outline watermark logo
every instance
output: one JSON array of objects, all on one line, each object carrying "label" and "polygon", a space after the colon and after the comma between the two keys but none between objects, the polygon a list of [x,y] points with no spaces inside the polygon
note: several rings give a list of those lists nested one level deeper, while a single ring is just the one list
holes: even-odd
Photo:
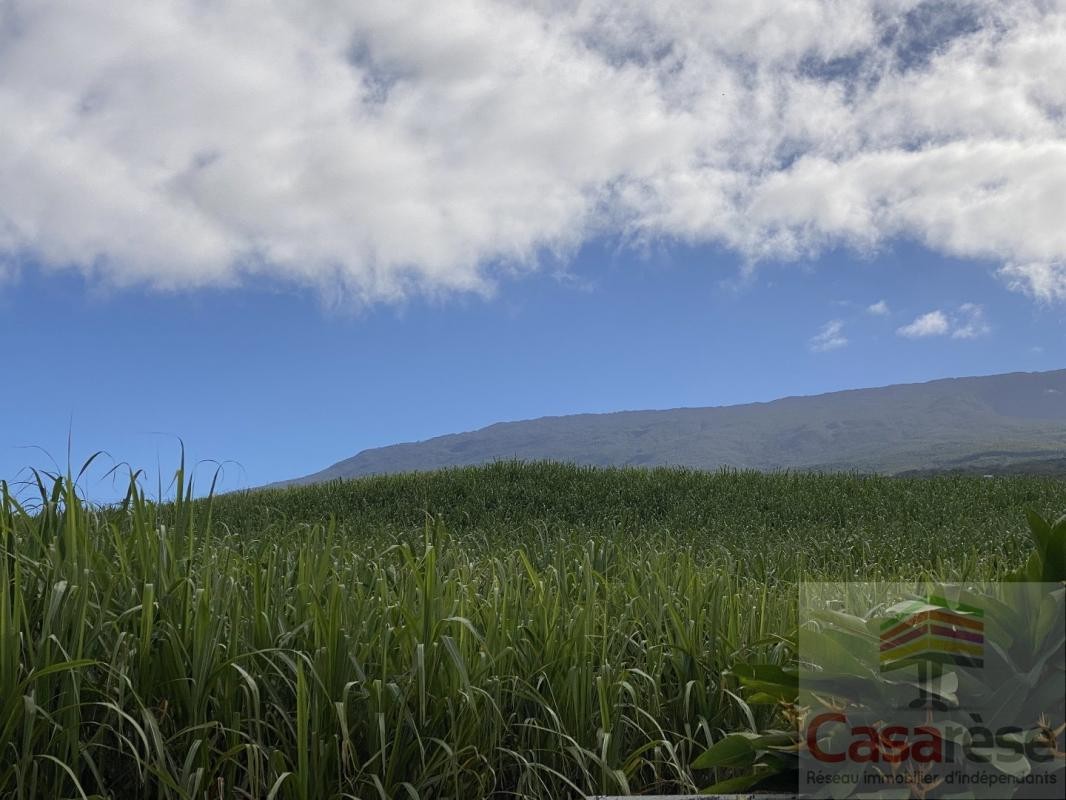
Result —
[{"label": "watermark logo", "polygon": [[1065,786],[1063,736],[1066,727],[1066,588],[1062,584],[1017,582],[954,584],[820,583],[801,586],[799,651],[800,789],[801,797],[1014,797],[1061,797]]},{"label": "watermark logo", "polygon": [[984,628],[983,611],[978,607],[963,603],[952,609],[946,599],[931,594],[925,601],[906,601],[891,609],[880,625],[880,643],[879,658],[881,672],[889,671],[916,664],[924,666],[950,664],[971,667],[982,667],[984,651]]}]

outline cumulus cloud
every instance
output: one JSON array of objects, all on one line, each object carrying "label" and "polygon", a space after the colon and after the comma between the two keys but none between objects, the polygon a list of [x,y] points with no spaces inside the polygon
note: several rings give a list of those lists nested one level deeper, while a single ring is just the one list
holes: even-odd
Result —
[{"label": "cumulus cloud", "polygon": [[999,270],[1000,276],[1007,280],[1011,288],[1025,293],[1041,301],[1048,302],[1066,300],[1066,263],[1007,264]]},{"label": "cumulus cloud", "polygon": [[952,338],[961,339],[970,339],[985,335],[990,332],[990,327],[986,321],[983,307],[977,304],[967,303],[960,306],[954,322],[951,334]]},{"label": "cumulus cloud", "polygon": [[949,335],[956,339],[972,339],[989,333],[990,329],[982,306],[974,303],[963,303],[956,311],[949,314],[939,309],[923,314],[910,323],[897,329],[897,335],[909,338],[920,338]]},{"label": "cumulus cloud", "polygon": [[920,338],[947,334],[950,329],[950,324],[946,315],[941,310],[936,310],[921,315],[908,325],[898,328],[897,333],[901,336],[912,338]]},{"label": "cumulus cloud", "polygon": [[889,315],[890,311],[889,307],[886,301],[882,300],[868,306],[866,310],[870,314],[876,316],[885,316]]},{"label": "cumulus cloud", "polygon": [[661,239],[724,245],[748,260],[799,258],[839,244],[865,250],[902,236],[949,255],[995,260],[1006,285],[1045,301],[1066,300],[1066,232],[1060,208],[1066,185],[1066,1],[772,0],[658,3],[647,0],[463,0],[434,4],[263,1],[104,3],[94,0],[7,0],[0,10],[0,256],[28,258],[48,268],[73,268],[113,283],[179,288],[278,278],[369,301],[399,299],[413,292],[484,291],[504,272],[534,268],[548,254],[565,256],[593,236],[610,235],[634,243]]},{"label": "cumulus cloud", "polygon": [[840,320],[832,320],[824,325],[819,332],[809,340],[809,348],[815,352],[825,352],[841,348],[848,344],[848,340],[843,333],[844,323]]}]

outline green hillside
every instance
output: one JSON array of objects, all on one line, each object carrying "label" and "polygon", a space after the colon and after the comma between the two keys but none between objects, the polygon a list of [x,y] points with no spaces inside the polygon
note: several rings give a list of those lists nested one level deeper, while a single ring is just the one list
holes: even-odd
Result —
[{"label": "green hillside", "polygon": [[[726,470],[714,472],[677,468],[599,468],[547,462],[529,463],[510,461],[481,466],[333,481],[314,485],[230,493],[214,500],[215,519],[236,531],[258,530],[270,524],[325,523],[332,519],[351,530],[402,532],[419,531],[431,516],[453,531],[483,533],[498,541],[521,541],[536,532],[577,529],[637,540],[651,532],[670,534],[683,543],[732,548],[739,552],[778,551],[800,558],[839,552],[844,543],[861,543],[872,565],[899,572],[940,557],[961,558],[972,550],[1014,558],[1015,546],[1028,547],[1024,510],[1030,507],[1049,514],[1066,510],[1066,480],[1056,477],[949,475],[910,478],[852,474],[768,473]],[[896,535],[914,543],[914,563],[902,563]],[[827,557],[821,569],[832,569],[836,561]]]}]

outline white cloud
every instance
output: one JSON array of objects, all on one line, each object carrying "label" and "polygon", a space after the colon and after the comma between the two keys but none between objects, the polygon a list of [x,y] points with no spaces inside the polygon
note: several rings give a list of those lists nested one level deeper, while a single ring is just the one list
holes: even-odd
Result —
[{"label": "white cloud", "polygon": [[824,325],[816,335],[809,340],[809,348],[815,352],[825,352],[841,348],[848,344],[848,339],[843,334],[844,323],[840,320],[832,320]]},{"label": "white cloud", "polygon": [[1011,288],[1025,293],[1039,300],[1047,302],[1066,300],[1066,263],[1038,263],[1010,264],[999,269],[999,274],[1007,281]]},{"label": "white cloud", "polygon": [[920,338],[947,334],[950,329],[950,324],[945,313],[939,310],[934,310],[918,317],[911,323],[898,329],[897,333],[902,336],[910,338]]},{"label": "white cloud", "polygon": [[970,339],[979,337],[990,333],[990,327],[985,320],[984,309],[980,304],[966,303],[959,307],[958,313],[953,322],[952,338],[961,339]]},{"label": "white cloud", "polygon": [[868,306],[866,310],[870,314],[876,316],[886,316],[890,314],[890,310],[886,301],[882,300]]},{"label": "white cloud", "polygon": [[111,283],[183,288],[274,277],[369,301],[400,299],[413,292],[486,291],[500,272],[534,268],[545,253],[565,255],[601,233],[639,242],[661,238],[726,245],[751,260],[801,257],[841,243],[865,250],[896,237],[911,238],[948,255],[998,260],[1006,285],[1045,301],[1066,301],[1066,231],[1060,209],[1066,178],[1066,2],[871,0],[728,0],[718,3],[591,0],[576,3],[467,0],[436,4],[306,2],[102,3],[91,0],[7,0],[0,16],[0,257],[30,256],[47,268],[73,267]]},{"label": "white cloud", "polygon": [[956,339],[970,339],[985,335],[991,331],[986,320],[983,307],[973,303],[963,303],[955,312],[950,314],[938,309],[921,315],[909,324],[897,329],[897,335],[909,338],[921,338],[948,335]]}]

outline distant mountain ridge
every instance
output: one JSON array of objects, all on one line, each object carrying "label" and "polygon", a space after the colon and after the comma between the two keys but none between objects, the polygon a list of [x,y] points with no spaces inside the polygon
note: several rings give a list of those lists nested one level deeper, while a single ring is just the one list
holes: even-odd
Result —
[{"label": "distant mountain ridge", "polygon": [[727,467],[764,470],[841,470],[888,473],[941,471],[1010,471],[1011,465],[1057,463],[1066,457],[1066,374],[1066,370],[960,378],[785,398],[769,402],[715,407],[568,415],[494,424],[479,430],[362,451],[319,472],[275,485],[300,484],[375,474],[427,470],[510,459],[563,461],[600,466],[684,466],[707,469]]}]

